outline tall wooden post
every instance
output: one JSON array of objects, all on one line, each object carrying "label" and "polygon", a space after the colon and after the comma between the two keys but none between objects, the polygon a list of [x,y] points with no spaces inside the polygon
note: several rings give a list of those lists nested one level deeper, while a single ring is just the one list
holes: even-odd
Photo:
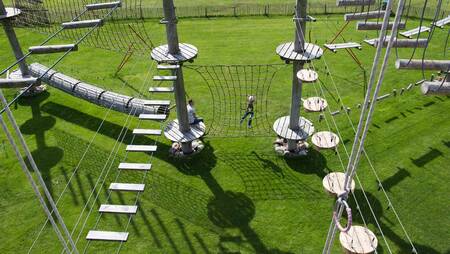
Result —
[{"label": "tall wooden post", "polygon": [[[174,70],[174,75],[177,76],[177,80],[174,83],[174,89],[176,105],[177,113],[177,117],[179,124],[179,128],[182,133],[186,133],[190,131],[190,126],[188,118],[187,106],[186,99],[186,94],[184,84],[184,80],[182,66],[181,64],[179,70]],[[179,42],[177,30],[177,18],[175,12],[175,8],[173,0],[163,0],[163,5],[166,24],[166,31],[168,46],[169,54],[176,55],[180,53]],[[192,153],[192,142],[182,142],[182,149],[185,154]]]},{"label": "tall wooden post", "polygon": [[[295,37],[293,42],[284,43],[277,47],[276,53],[285,61],[293,63],[293,75],[292,82],[290,116],[279,118],[274,125],[274,131],[280,136],[287,140],[287,147],[288,151],[293,152],[297,149],[298,140],[305,140],[311,135],[314,130],[313,124],[309,121],[301,117],[300,114],[302,91],[303,82],[307,80],[299,79],[298,74],[303,68],[305,63],[321,57],[323,50],[318,46],[306,42],[305,38],[306,26],[306,22],[308,21],[307,10],[307,0],[297,0],[295,10],[294,23],[295,21]],[[311,82],[310,78],[308,73],[307,82]],[[316,77],[318,75],[314,72],[312,76]]]},{"label": "tall wooden post", "polygon": [[[24,57],[24,55],[21,48],[15,32],[12,25],[11,20],[13,17],[20,14],[20,9],[14,9],[10,8],[11,12],[12,11],[16,13],[9,13],[6,9],[2,0],[0,0],[0,21],[2,22],[4,30],[14,54],[17,61],[18,61]],[[24,59],[18,63],[22,76],[29,76],[29,70],[27,65]]]}]

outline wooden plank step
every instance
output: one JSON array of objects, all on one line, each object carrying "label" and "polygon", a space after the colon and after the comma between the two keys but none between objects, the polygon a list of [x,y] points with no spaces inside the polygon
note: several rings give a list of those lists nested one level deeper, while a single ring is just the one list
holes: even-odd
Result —
[{"label": "wooden plank step", "polygon": [[385,13],[386,12],[381,10],[378,10],[374,11],[369,11],[358,13],[349,13],[344,15],[344,20],[346,21],[359,20],[374,19],[379,18],[383,18]]},{"label": "wooden plank step", "polygon": [[431,25],[438,27],[442,29],[446,24],[450,24],[450,15],[448,16],[447,17],[437,21]]},{"label": "wooden plank step", "polygon": [[26,87],[33,84],[37,82],[39,80],[36,78],[31,77],[29,78],[23,78],[5,79],[0,79],[0,88],[17,88]]},{"label": "wooden plank step", "polygon": [[140,184],[122,183],[111,183],[109,187],[109,190],[112,191],[117,191],[134,192],[143,192],[145,188],[145,184]]},{"label": "wooden plank step", "polygon": [[153,135],[160,136],[162,133],[162,131],[158,129],[134,129],[133,132],[134,135]]},{"label": "wooden plank step", "polygon": [[338,0],[337,2],[337,6],[364,6],[373,5],[377,2],[374,0]]},{"label": "wooden plank step", "polygon": [[157,148],[157,146],[147,145],[129,145],[126,147],[126,151],[131,152],[156,152]]},{"label": "wooden plank step", "polygon": [[413,38],[411,37],[420,33],[427,32],[431,31],[430,30],[430,28],[425,26],[422,26],[400,33],[401,35],[408,38]]},{"label": "wooden plank step", "polygon": [[335,53],[336,53],[338,49],[354,48],[361,49],[362,47],[359,43],[353,42],[347,42],[347,43],[329,44],[324,44],[324,46]]},{"label": "wooden plank step", "polygon": [[161,106],[159,105],[166,106],[170,106],[171,102],[170,100],[146,100],[145,102],[144,100],[144,105],[149,106]]},{"label": "wooden plank step", "polygon": [[155,81],[175,81],[177,80],[177,76],[154,76],[153,79]]},{"label": "wooden plank step", "polygon": [[91,28],[97,26],[103,26],[103,20],[99,19],[93,19],[95,20],[90,20],[78,21],[68,22],[62,23],[62,27],[65,29],[72,29],[87,28]]},{"label": "wooden plank step", "polygon": [[72,51],[76,51],[78,50],[78,46],[74,44],[68,44],[64,45],[53,45],[37,46],[33,46],[29,48],[29,52],[32,54],[44,54],[57,53],[66,52],[70,50]]},{"label": "wooden plank step", "polygon": [[158,65],[157,68],[159,70],[175,70],[180,68],[180,66],[178,65]]},{"label": "wooden plank step", "polygon": [[118,169],[123,170],[135,170],[146,171],[151,170],[152,166],[152,164],[136,163],[120,163],[118,167]]},{"label": "wooden plank step", "polygon": [[129,233],[128,232],[124,232],[104,231],[100,231],[90,230],[86,236],[86,240],[105,241],[115,241],[126,242],[128,238]]},{"label": "wooden plank step", "polygon": [[174,91],[174,87],[151,87],[149,90],[149,92],[156,93],[173,93]]},{"label": "wooden plank step", "polygon": [[93,11],[91,10],[109,9],[115,8],[117,7],[121,7],[122,5],[121,1],[114,1],[116,2],[111,2],[99,3],[89,4],[85,6],[86,10]]},{"label": "wooden plank step", "polygon": [[167,119],[167,115],[163,114],[140,114],[139,117],[140,120],[153,120],[162,121]]},{"label": "wooden plank step", "polygon": [[99,209],[99,212],[102,213],[106,213],[125,214],[136,214],[137,210],[137,206],[133,205],[118,205],[106,204],[102,204]]},{"label": "wooden plank step", "polygon": [[[357,25],[357,30],[381,30],[382,26],[382,23],[380,22],[358,22]],[[398,29],[403,30],[401,29],[405,29],[406,25],[404,22],[398,24]],[[393,24],[394,23],[390,22],[387,27],[388,30],[391,30],[393,26]]]}]

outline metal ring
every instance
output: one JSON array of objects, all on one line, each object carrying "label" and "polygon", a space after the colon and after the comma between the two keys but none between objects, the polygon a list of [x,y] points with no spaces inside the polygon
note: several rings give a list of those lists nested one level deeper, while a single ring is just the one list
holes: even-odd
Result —
[{"label": "metal ring", "polygon": [[346,201],[340,198],[338,198],[336,202],[336,204],[343,204],[345,208],[347,213],[347,217],[348,221],[346,227],[344,227],[341,225],[337,215],[337,211],[333,211],[333,218],[334,220],[336,225],[341,232],[345,232],[345,233],[349,231],[352,225],[352,211],[350,207]]}]

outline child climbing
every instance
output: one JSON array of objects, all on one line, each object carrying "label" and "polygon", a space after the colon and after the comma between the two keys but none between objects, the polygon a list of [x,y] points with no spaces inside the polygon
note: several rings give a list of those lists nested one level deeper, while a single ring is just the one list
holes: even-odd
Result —
[{"label": "child climbing", "polygon": [[247,117],[250,116],[248,120],[247,125],[248,128],[252,128],[252,122],[254,115],[254,106],[255,98],[253,95],[249,95],[247,99],[247,106],[244,114],[240,121],[240,124],[242,124]]}]

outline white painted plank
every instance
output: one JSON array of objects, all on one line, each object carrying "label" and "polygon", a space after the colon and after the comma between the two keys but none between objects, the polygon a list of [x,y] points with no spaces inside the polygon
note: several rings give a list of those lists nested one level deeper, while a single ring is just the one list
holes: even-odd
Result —
[{"label": "white painted plank", "polygon": [[119,191],[136,192],[143,192],[145,188],[145,184],[140,184],[122,183],[111,183],[109,187],[109,190],[114,191]]},{"label": "white painted plank", "polygon": [[106,204],[102,204],[99,209],[99,212],[102,213],[107,213],[126,214],[136,214],[137,210],[137,206],[133,205],[118,205]]},{"label": "white painted plank", "polygon": [[158,129],[134,129],[133,132],[134,135],[156,135],[158,136],[162,134],[162,131]]},{"label": "white painted plank", "polygon": [[98,231],[93,230],[89,231],[86,237],[86,240],[91,240],[110,241],[119,241],[123,242],[127,241],[129,233],[127,232],[123,232],[103,231]]},{"label": "white painted plank", "polygon": [[169,106],[171,102],[169,101],[171,100],[146,100],[145,102],[144,100],[144,105],[149,106],[158,106],[160,105],[165,106]]},{"label": "white painted plank", "polygon": [[139,119],[144,120],[165,120],[167,117],[167,115],[163,114],[140,114],[139,117]]},{"label": "white painted plank", "polygon": [[157,146],[141,145],[128,145],[126,149],[126,151],[131,152],[155,152],[157,150]]},{"label": "white painted plank", "polygon": [[151,87],[149,90],[149,92],[156,93],[163,93],[170,92],[170,93],[174,92],[174,88],[172,87]]},{"label": "white painted plank", "polygon": [[118,168],[122,170],[143,170],[143,171],[147,170],[151,170],[152,166],[152,164],[138,163],[120,163]]},{"label": "white painted plank", "polygon": [[155,81],[175,81],[177,80],[177,76],[154,76],[153,79]]}]

